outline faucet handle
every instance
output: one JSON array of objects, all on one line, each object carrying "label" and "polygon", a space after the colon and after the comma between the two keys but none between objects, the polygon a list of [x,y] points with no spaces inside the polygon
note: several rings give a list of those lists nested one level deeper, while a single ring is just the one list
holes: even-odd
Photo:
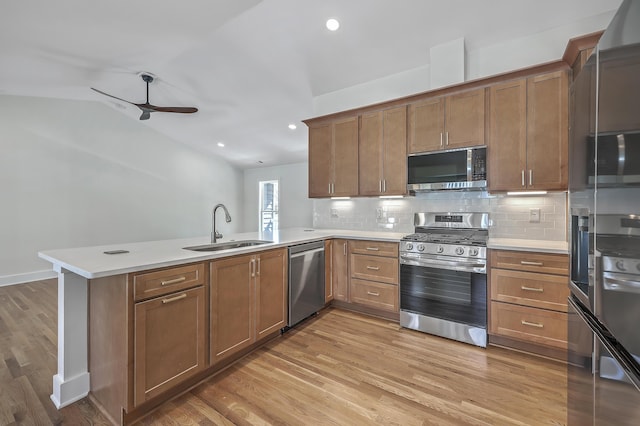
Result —
[{"label": "faucet handle", "polygon": [[224,237],[223,236],[220,232],[216,231],[215,233],[215,237],[216,239],[220,239]]}]

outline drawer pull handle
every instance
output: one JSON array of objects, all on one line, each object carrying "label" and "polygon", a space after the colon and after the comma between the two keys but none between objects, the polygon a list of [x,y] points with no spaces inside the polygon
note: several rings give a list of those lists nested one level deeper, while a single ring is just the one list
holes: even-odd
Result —
[{"label": "drawer pull handle", "polygon": [[521,324],[523,325],[535,327],[539,328],[543,328],[544,326],[543,324],[530,322],[523,320],[521,320]]},{"label": "drawer pull handle", "polygon": [[379,251],[379,248],[377,247],[367,247],[366,250],[371,251]]},{"label": "drawer pull handle", "polygon": [[372,292],[371,291],[367,291],[367,294],[373,296],[380,296],[380,293]]},{"label": "drawer pull handle", "polygon": [[183,277],[176,278],[171,280],[163,281],[161,282],[161,286],[163,286],[175,284],[182,282],[186,280],[186,277],[183,276]]},{"label": "drawer pull handle", "polygon": [[366,268],[370,270],[373,270],[378,271],[380,268],[376,266],[367,266]]},{"label": "drawer pull handle", "polygon": [[537,266],[543,266],[543,262],[539,262],[525,261],[520,261],[521,266],[522,265]]},{"label": "drawer pull handle", "polygon": [[182,294],[171,298],[163,299],[162,302],[164,304],[170,303],[172,302],[183,299],[187,297],[187,294],[185,293]]},{"label": "drawer pull handle", "polygon": [[542,288],[534,288],[525,286],[521,286],[521,289],[525,291],[538,292],[542,293],[545,290]]}]

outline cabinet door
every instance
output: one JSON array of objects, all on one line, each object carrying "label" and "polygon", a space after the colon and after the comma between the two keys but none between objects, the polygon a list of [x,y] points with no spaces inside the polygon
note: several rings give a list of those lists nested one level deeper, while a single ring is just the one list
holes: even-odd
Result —
[{"label": "cabinet door", "polygon": [[138,405],[174,386],[180,382],[204,369],[205,365],[205,339],[206,319],[204,286],[203,286],[134,304],[134,406]]},{"label": "cabinet door", "polygon": [[334,172],[333,183],[333,191],[331,196],[353,196],[358,194],[358,117],[353,117],[333,123],[333,168]]},{"label": "cabinet door", "polygon": [[383,165],[383,195],[405,195],[407,192],[407,156],[406,152],[407,138],[407,108],[404,106],[383,111],[383,149],[382,153]]},{"label": "cabinet door", "polygon": [[210,355],[212,364],[233,354],[251,345],[255,339],[254,332],[255,328],[253,319],[254,315],[253,302],[255,266],[252,256],[238,256],[226,259],[213,261],[211,265],[211,306],[210,310],[211,326],[211,333],[210,337],[211,345]]},{"label": "cabinet door", "polygon": [[340,301],[349,302],[348,271],[347,240],[337,239],[332,241],[332,269],[331,273],[333,286],[334,299]]},{"label": "cabinet door", "polygon": [[527,98],[527,185],[529,189],[544,190],[567,190],[568,180],[568,92],[567,73],[562,71],[534,77],[528,79]]},{"label": "cabinet door", "polygon": [[330,185],[332,182],[332,139],[333,131],[331,123],[319,126],[309,128],[309,197],[328,197],[330,194]]},{"label": "cabinet door", "polygon": [[383,112],[379,111],[368,114],[363,114],[360,118],[359,149],[359,195],[380,195],[382,194],[383,144]]},{"label": "cabinet door", "polygon": [[444,98],[432,98],[426,100],[414,103],[409,106],[409,153],[412,154],[443,149],[444,145]]},{"label": "cabinet door", "polygon": [[488,191],[520,190],[525,188],[526,182],[523,174],[526,168],[526,131],[527,125],[526,106],[526,80],[522,79],[492,86],[490,90],[490,142],[488,148]]},{"label": "cabinet door", "polygon": [[333,290],[332,277],[331,273],[333,269],[333,247],[332,240],[325,240],[325,298],[325,303],[330,302],[334,298],[333,294]]},{"label": "cabinet door", "polygon": [[449,96],[446,99],[445,128],[445,149],[460,148],[485,144],[485,88],[475,90]]},{"label": "cabinet door", "polygon": [[256,271],[256,335],[258,340],[280,329],[286,325],[287,319],[287,249],[280,249],[261,253],[256,259],[257,260]]}]

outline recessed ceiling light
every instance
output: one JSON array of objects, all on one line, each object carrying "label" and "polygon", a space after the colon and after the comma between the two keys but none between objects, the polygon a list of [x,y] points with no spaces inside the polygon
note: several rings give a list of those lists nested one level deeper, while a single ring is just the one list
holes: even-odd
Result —
[{"label": "recessed ceiling light", "polygon": [[292,123],[288,125],[288,127],[290,130],[294,130],[298,127],[294,124]]},{"label": "recessed ceiling light", "polygon": [[225,145],[224,143],[220,142],[218,142],[217,145],[219,147],[224,147]]},{"label": "recessed ceiling light", "polygon": [[331,18],[326,21],[326,26],[328,30],[333,31],[337,31],[340,26],[340,24],[338,20],[334,18]]}]

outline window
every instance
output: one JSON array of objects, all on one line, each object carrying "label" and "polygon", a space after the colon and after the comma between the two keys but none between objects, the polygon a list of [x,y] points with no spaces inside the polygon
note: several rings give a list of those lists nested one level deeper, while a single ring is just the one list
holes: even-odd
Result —
[{"label": "window", "polygon": [[278,192],[279,181],[275,180],[270,181],[259,181],[259,227],[260,231],[265,231],[270,232],[278,229],[278,206],[279,190]]}]

